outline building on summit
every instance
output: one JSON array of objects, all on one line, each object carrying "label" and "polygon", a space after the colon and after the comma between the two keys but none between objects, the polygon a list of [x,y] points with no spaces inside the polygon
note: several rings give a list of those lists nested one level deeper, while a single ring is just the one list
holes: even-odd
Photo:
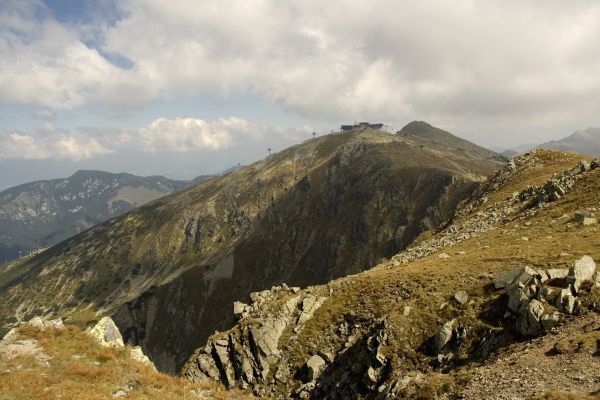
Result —
[{"label": "building on summit", "polygon": [[351,131],[356,129],[360,129],[360,130],[368,128],[376,130],[382,130],[384,126],[383,123],[376,123],[362,122],[358,122],[360,123],[356,123],[353,125],[341,125],[340,129],[342,132],[346,132]]}]

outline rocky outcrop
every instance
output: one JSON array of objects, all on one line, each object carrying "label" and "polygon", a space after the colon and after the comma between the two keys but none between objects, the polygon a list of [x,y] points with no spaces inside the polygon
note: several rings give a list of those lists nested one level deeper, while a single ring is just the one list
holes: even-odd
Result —
[{"label": "rocky outcrop", "polygon": [[584,256],[574,262],[570,269],[547,269],[533,268],[528,266],[496,274],[491,285],[496,291],[500,291],[497,301],[492,301],[495,315],[500,316],[492,319],[492,323],[500,323],[498,327],[490,329],[489,324],[473,330],[483,337],[478,338],[469,336],[478,322],[473,320],[465,320],[461,311],[456,318],[439,323],[436,334],[429,339],[422,348],[424,352],[436,357],[434,365],[444,368],[455,359],[457,351],[466,351],[469,359],[485,359],[500,347],[506,345],[516,338],[531,338],[551,331],[569,316],[577,315],[581,309],[580,295],[585,287],[586,294],[595,285],[598,278],[594,261],[588,256]]},{"label": "rocky outcrop", "polygon": [[577,180],[581,178],[582,174],[590,171],[590,167],[588,163],[582,160],[577,166],[570,170],[556,174],[550,179],[540,186],[530,186],[521,191],[518,196],[521,201],[528,202],[528,206],[532,207],[541,205],[558,200],[574,187]]},{"label": "rocky outcrop", "polygon": [[[122,336],[118,328],[114,322],[110,317],[104,317],[91,328],[87,332],[98,344],[104,347],[108,347],[121,348],[125,347]],[[132,359],[149,366],[153,369],[157,370],[152,362],[143,352],[140,346],[135,346],[130,349],[129,355]]]},{"label": "rocky outcrop", "polygon": [[109,347],[124,347],[124,344],[122,336],[118,328],[110,317],[103,317],[95,326],[87,332],[102,346]]},{"label": "rocky outcrop", "polygon": [[592,225],[597,223],[597,220],[592,212],[587,210],[581,210],[574,213],[573,220],[578,224],[583,226]]},{"label": "rocky outcrop", "polygon": [[570,269],[553,269],[545,270],[526,267],[499,274],[494,280],[495,289],[505,288],[506,294],[506,310],[505,318],[514,321],[512,326],[519,335],[526,337],[536,336],[548,331],[557,325],[564,316],[576,313],[579,306],[579,300],[577,296],[582,285],[586,282],[592,282],[595,276],[596,266],[592,258],[586,255],[576,261]]},{"label": "rocky outcrop", "polygon": [[[307,382],[294,390],[290,397],[302,399],[349,398],[355,398],[358,393],[367,396],[374,396],[385,391],[388,387],[385,382],[390,378],[391,370],[390,358],[384,353],[384,348],[388,343],[388,324],[385,319],[375,323],[359,336],[355,337],[333,356],[325,355],[326,354],[313,356],[307,361],[307,368],[310,360],[317,360],[320,370],[318,376],[311,375],[307,369],[301,372]],[[321,363],[320,358],[325,364]]]},{"label": "rocky outcrop", "polygon": [[[210,381],[219,381],[228,387],[252,388],[257,394],[261,394],[261,387],[266,383],[268,378],[274,375],[281,379],[286,379],[286,363],[281,354],[279,342],[284,333],[295,335],[299,333],[327,298],[313,293],[297,294],[297,288],[289,288],[286,284],[271,289],[250,294],[251,304],[237,307],[241,318],[236,327],[226,335],[218,334],[209,340],[205,347],[195,352],[182,370],[181,375],[195,382]],[[311,360],[308,367],[311,380],[318,375],[322,367],[316,358]]]}]

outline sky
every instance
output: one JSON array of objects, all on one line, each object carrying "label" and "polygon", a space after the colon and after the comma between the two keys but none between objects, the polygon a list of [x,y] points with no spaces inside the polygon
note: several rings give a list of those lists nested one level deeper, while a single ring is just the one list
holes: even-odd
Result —
[{"label": "sky", "polygon": [[28,181],[69,175],[79,169],[94,169],[186,179],[261,159],[270,147],[276,151],[309,138],[313,131],[323,134],[355,121],[383,122],[397,130],[412,120],[424,120],[484,146],[503,149],[560,138],[577,130],[600,125],[600,2],[593,0],[413,0],[328,1],[244,0],[0,0],[0,189]]}]

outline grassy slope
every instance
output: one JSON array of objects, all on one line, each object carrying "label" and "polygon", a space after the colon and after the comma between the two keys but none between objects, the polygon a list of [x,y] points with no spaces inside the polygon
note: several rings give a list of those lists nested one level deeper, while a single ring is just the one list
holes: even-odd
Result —
[{"label": "grassy slope", "polygon": [[10,359],[0,355],[0,400],[59,399],[96,400],[111,398],[116,391],[126,388],[128,399],[195,399],[200,397],[192,393],[196,391],[205,398],[224,399],[241,399],[249,397],[236,392],[227,392],[215,385],[196,385],[184,380],[155,372],[149,367],[129,358],[129,348],[117,349],[100,347],[94,340],[74,326],[68,326],[64,329],[55,329],[47,328],[42,332],[33,327],[23,326],[20,330],[20,336],[24,339],[36,339],[49,357],[49,365],[45,366],[37,361],[33,355],[22,355]]}]

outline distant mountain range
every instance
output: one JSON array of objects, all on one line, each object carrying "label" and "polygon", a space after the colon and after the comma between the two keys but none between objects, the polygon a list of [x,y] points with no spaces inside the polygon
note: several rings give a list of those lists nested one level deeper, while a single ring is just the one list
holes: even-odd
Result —
[{"label": "distant mountain range", "polygon": [[89,171],[83,170],[77,172],[69,178],[37,181],[20,185],[0,192],[0,264],[36,249],[51,246],[75,234],[101,222],[156,199],[184,188],[189,182],[169,179],[160,176],[142,177],[124,173],[118,174],[99,171]]},{"label": "distant mountain range", "polygon": [[579,130],[568,136],[561,139],[545,142],[541,144],[524,144],[508,149],[504,149],[494,148],[493,150],[508,158],[521,154],[536,148],[540,148],[563,151],[586,154],[592,156],[600,156],[600,128],[591,127],[585,130]]},{"label": "distant mountain range", "polygon": [[575,132],[569,136],[561,139],[544,143],[535,147],[550,149],[587,154],[593,156],[600,156],[600,128],[591,127],[585,130],[580,130]]},{"label": "distant mountain range", "polygon": [[197,185],[217,176],[221,176],[241,169],[242,165],[235,165],[220,173],[212,175],[201,175],[188,181],[184,180],[175,180],[159,176],[142,177],[125,173],[114,173],[92,170],[80,170],[68,178],[34,181],[0,191],[0,266],[6,262],[53,245],[110,218],[122,214],[163,196]]}]

